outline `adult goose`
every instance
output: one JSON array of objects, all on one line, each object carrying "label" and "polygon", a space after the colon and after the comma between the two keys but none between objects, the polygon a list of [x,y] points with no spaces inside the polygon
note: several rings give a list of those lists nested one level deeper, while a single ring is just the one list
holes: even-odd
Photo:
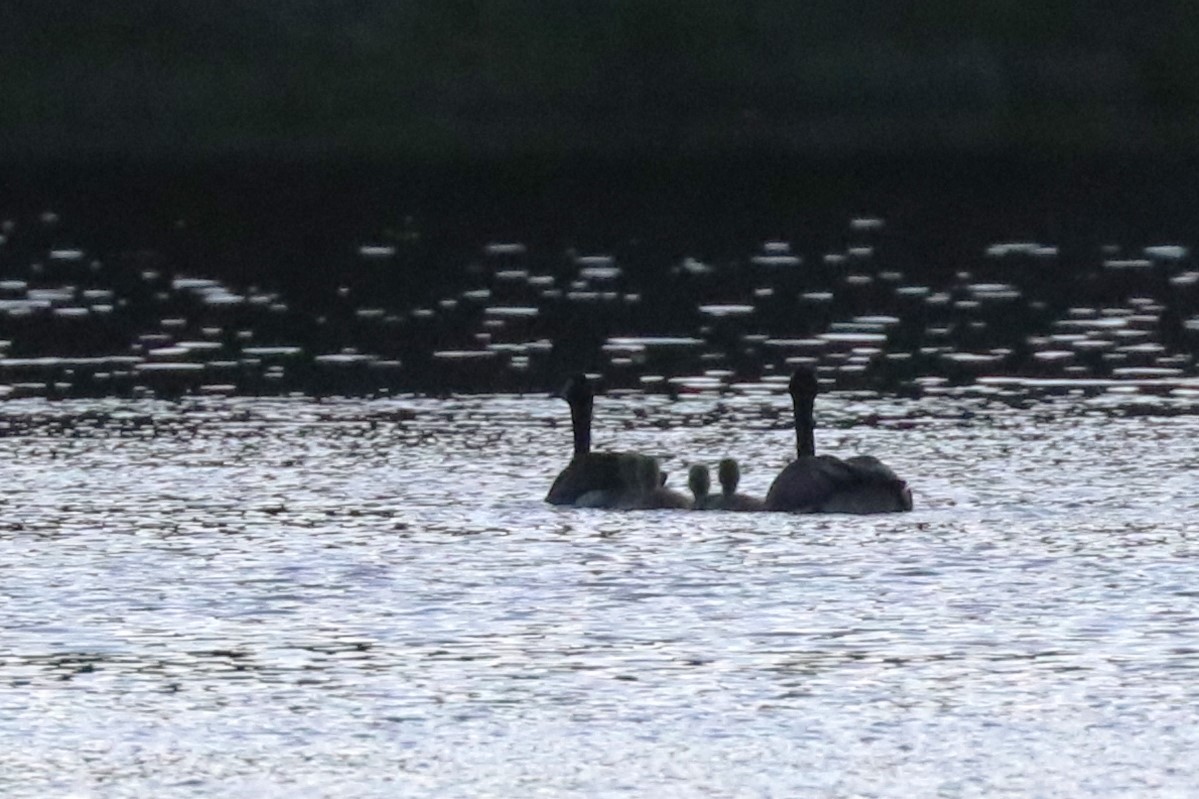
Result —
[{"label": "adult goose", "polygon": [[570,406],[574,446],[573,458],[555,480],[546,497],[546,502],[557,505],[578,505],[603,508],[628,508],[641,506],[646,489],[645,482],[652,465],[653,479],[657,480],[657,462],[647,456],[630,453],[591,452],[591,427],[594,395],[590,384],[585,375],[577,374],[570,378],[560,395]]},{"label": "adult goose", "polygon": [[913,508],[909,486],[887,466],[873,456],[856,456],[844,460],[828,455],[815,456],[813,408],[818,388],[814,373],[800,368],[792,375],[789,390],[793,403],[798,457],[785,467],[771,485],[765,501],[766,510],[808,513],[841,513],[864,514],[909,511]]}]

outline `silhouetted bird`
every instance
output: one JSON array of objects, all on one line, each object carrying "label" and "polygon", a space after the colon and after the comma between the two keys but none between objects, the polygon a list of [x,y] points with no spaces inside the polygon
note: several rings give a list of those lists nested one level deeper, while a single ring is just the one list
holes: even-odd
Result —
[{"label": "silhouetted bird", "polygon": [[740,476],[740,471],[737,461],[731,458],[726,458],[721,460],[718,466],[718,476],[722,489],[720,496],[713,498],[712,503],[713,507],[724,510],[743,512],[753,512],[765,510],[765,505],[762,500],[737,492]]},{"label": "silhouetted bird", "polygon": [[696,464],[690,467],[688,478],[688,485],[693,497],[692,508],[698,510],[706,510],[714,508],[711,503],[714,498],[710,496],[710,473],[708,467],[703,464]]},{"label": "silhouetted bird", "polygon": [[546,497],[546,502],[557,505],[578,505],[610,508],[635,506],[646,491],[643,481],[646,472],[652,465],[653,479],[657,480],[657,462],[647,456],[631,453],[617,453],[591,452],[591,429],[594,395],[590,384],[585,375],[578,374],[570,378],[565,387],[558,395],[568,402],[571,412],[574,449],[572,460],[554,481]]},{"label": "silhouetted bird", "polygon": [[872,456],[858,456],[844,460],[828,455],[816,456],[814,450],[814,402],[818,389],[815,375],[807,369],[799,369],[793,374],[789,387],[793,403],[797,445],[797,458],[785,467],[772,483],[765,501],[766,510],[812,513],[845,513],[862,514],[907,511],[912,510],[912,497],[908,485],[883,463]]}]

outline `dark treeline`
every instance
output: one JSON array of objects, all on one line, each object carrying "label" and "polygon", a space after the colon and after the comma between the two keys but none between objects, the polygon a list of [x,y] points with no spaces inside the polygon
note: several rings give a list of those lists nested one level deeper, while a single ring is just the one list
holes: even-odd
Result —
[{"label": "dark treeline", "polygon": [[[754,378],[762,364],[744,355],[734,322],[700,319],[698,303],[758,297],[748,259],[768,241],[786,242],[806,265],[776,282],[751,318],[775,334],[808,336],[855,315],[910,312],[896,293],[831,280],[823,256],[848,252],[856,240],[847,221],[863,214],[887,220],[868,250],[878,271],[963,294],[975,271],[990,281],[1026,280],[1033,323],[963,328],[962,350],[1004,347],[1012,371],[1041,370],[1020,336],[1054,322],[1084,284],[1121,290],[1096,302],[1127,300],[1123,272],[1104,269],[1099,254],[1165,243],[1194,246],[1199,190],[1199,4],[1137,3],[926,2],[903,7],[866,0],[665,2],[661,0],[345,0],[104,0],[0,4],[0,269],[14,313],[0,334],[16,364],[7,377],[57,390],[67,376],[32,358],[121,354],[173,339],[221,345],[214,364],[232,364],[244,347],[295,346],[286,378],[203,371],[198,379],[236,382],[240,391],[311,389],[327,376],[318,357],[360,354],[404,365],[377,373],[358,362],[370,385],[527,389],[582,363],[600,366],[607,336],[693,333],[707,327],[732,371]],[[579,254],[610,254],[638,302],[616,308],[561,301],[579,280]],[[522,265],[553,280],[560,297],[542,296],[543,284],[495,285],[497,261],[485,258],[488,241],[523,241]],[[887,381],[949,367],[927,355],[923,332],[961,319],[907,316],[892,343],[917,355]],[[1194,307],[1152,284],[1162,309],[1163,368],[1176,370]],[[251,297],[287,306],[277,313],[255,303],[207,308],[174,278],[214,278]],[[985,260],[989,244],[1014,240],[1052,244],[1053,259]],[[537,304],[537,316],[495,320],[463,293],[482,287],[499,303]],[[45,307],[44,290],[62,304],[109,292],[122,301],[105,313]],[[798,305],[801,286],[838,287],[828,312]],[[686,257],[716,265],[707,286],[680,277]],[[476,352],[486,340],[488,361],[438,359],[437,350]],[[712,367],[707,361],[646,366],[676,375]],[[1106,376],[1116,367],[1089,350],[1088,374]],[[501,371],[481,377],[479,362]],[[988,339],[975,330],[1012,332]]]},{"label": "dark treeline", "polygon": [[1099,11],[1074,2],[925,3],[904,7],[859,0],[796,3],[786,0],[693,3],[634,0],[283,1],[285,0],[47,2],[0,4],[0,215],[18,217],[53,208],[71,220],[80,244],[100,253],[160,245],[185,254],[199,272],[242,280],[337,281],[345,260],[362,241],[418,238],[430,272],[453,273],[488,240],[514,238],[551,251],[637,246],[644,260],[668,265],[683,255],[740,257],[771,236],[818,248],[854,213],[880,214],[905,233],[911,269],[951,269],[990,240],[1016,236],[1061,243],[1191,241],[1199,192],[1199,46],[1199,4],[1122,2]]},{"label": "dark treeline", "polygon": [[6,3],[0,11],[6,45],[0,51],[0,158],[115,156],[185,158],[235,153],[279,157],[479,158],[574,153],[608,155],[633,151],[698,156],[750,150],[814,156],[852,152],[903,152],[912,148],[1059,153],[1182,153],[1199,146],[1199,4],[1029,2],[1007,0],[970,4],[941,0],[902,7],[864,0],[672,2],[661,0],[446,0],[434,3],[411,0],[217,0],[188,4],[172,0]]}]

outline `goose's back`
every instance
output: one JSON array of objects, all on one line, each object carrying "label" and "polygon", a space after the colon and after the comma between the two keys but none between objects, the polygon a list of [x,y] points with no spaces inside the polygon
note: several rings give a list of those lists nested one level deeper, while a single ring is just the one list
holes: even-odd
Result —
[{"label": "goose's back", "polygon": [[852,470],[857,479],[861,482],[888,482],[901,481],[896,473],[888,466],[873,456],[865,455],[847,458],[843,463]]},{"label": "goose's back", "polygon": [[910,489],[890,468],[873,456],[856,456],[843,461],[832,455],[798,458],[788,465],[776,478],[767,495],[765,507],[769,510],[801,512],[853,513],[858,514],[905,511],[912,508]]},{"label": "goose's back", "polygon": [[799,458],[789,463],[775,479],[769,489],[765,502],[768,510],[813,512],[840,487],[850,484],[853,478],[853,472],[843,461],[831,456],[824,455]]},{"label": "goose's back", "polygon": [[693,501],[680,493],[661,486],[644,497],[643,509],[693,509]]},{"label": "goose's back", "polygon": [[625,482],[620,467],[620,454],[593,452],[574,457],[556,478],[546,497],[546,502],[557,505],[575,505],[581,497],[590,493],[594,496],[601,496],[593,492],[601,492],[615,496],[625,490]]},{"label": "goose's back", "polygon": [[765,509],[765,504],[763,500],[741,493],[723,494],[713,498],[710,507],[722,510],[740,512],[757,512]]}]

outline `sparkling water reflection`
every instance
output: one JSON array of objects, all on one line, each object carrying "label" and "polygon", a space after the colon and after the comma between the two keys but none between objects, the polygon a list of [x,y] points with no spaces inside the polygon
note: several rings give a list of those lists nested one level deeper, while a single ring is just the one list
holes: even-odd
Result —
[{"label": "sparkling water reflection", "polygon": [[[563,404],[531,396],[357,401],[265,400],[8,402],[0,409],[3,441],[0,583],[0,780],[6,796],[195,796],[831,795],[1194,795],[1199,782],[1188,762],[1199,744],[1199,529],[1193,484],[1199,419],[1192,398],[1103,393],[1034,399],[981,390],[908,400],[844,393],[821,397],[817,447],[842,454],[874,452],[912,482],[918,508],[911,514],[863,518],[652,511],[628,513],[551,508],[540,501],[570,448]],[[744,489],[760,496],[792,447],[783,396],[760,387],[737,396],[603,397],[597,405],[597,443],[659,454],[678,488],[691,462],[741,458]]]}]

